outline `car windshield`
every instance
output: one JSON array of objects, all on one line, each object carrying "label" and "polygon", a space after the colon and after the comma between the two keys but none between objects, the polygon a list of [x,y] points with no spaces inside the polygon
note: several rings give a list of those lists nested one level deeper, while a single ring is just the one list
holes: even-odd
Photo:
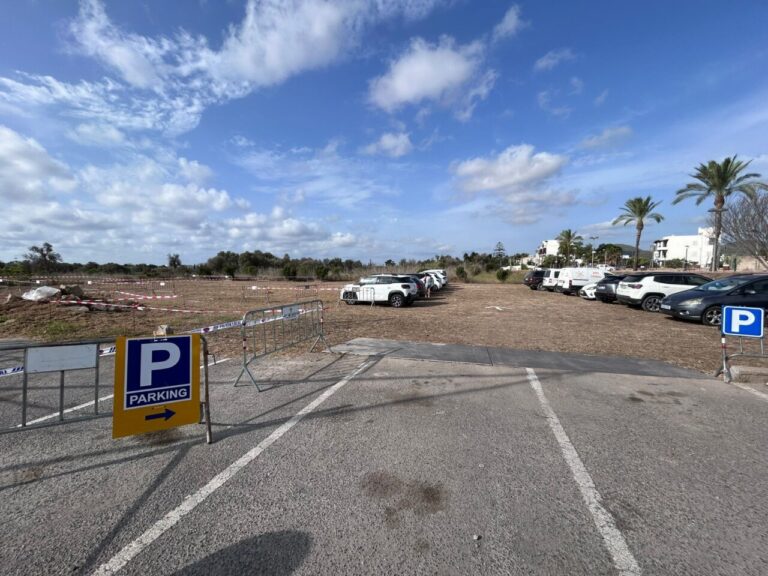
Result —
[{"label": "car windshield", "polygon": [[714,292],[722,292],[727,291],[742,285],[753,279],[750,277],[730,277],[712,281],[704,284],[696,288],[697,291]]}]

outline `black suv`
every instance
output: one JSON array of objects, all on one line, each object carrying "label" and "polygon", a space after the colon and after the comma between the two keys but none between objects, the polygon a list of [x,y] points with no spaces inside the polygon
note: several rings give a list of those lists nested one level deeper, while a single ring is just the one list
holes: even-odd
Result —
[{"label": "black suv", "polygon": [[537,290],[543,280],[546,270],[534,270],[527,273],[524,278],[523,281],[524,284],[533,290]]}]

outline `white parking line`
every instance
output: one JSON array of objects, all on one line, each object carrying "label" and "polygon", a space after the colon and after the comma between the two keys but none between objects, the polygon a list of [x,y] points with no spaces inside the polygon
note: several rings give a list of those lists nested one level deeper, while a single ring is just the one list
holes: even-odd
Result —
[{"label": "white parking line", "polygon": [[539,400],[552,431],[560,447],[565,460],[569,467],[596,526],[613,561],[615,567],[621,576],[640,576],[641,570],[621,532],[617,527],[613,518],[602,504],[602,498],[595,486],[591,477],[544,394],[543,389],[533,369],[526,368],[528,379]]},{"label": "white parking line", "polygon": [[110,560],[98,568],[92,575],[101,576],[115,574],[143,550],[176,524],[218,489],[255,459],[311,412],[356,376],[374,364],[379,359],[374,357],[366,360],[351,373],[326,390],[248,452],[221,472],[195,493],[187,498],[177,508],[173,509],[136,539],[128,544]]},{"label": "white parking line", "polygon": [[730,384],[742,389],[755,395],[768,402],[768,394],[761,392],[743,384],[736,382],[731,381]]},{"label": "white parking line", "polygon": [[[59,417],[59,411],[27,422],[27,425],[31,425],[53,419]],[[96,400],[91,400],[91,401],[66,409],[62,412],[65,414],[80,410],[86,408],[95,404]],[[114,394],[109,394],[98,399],[99,403],[113,398]],[[216,365],[228,361],[228,357],[221,360],[207,365],[209,366]],[[20,423],[16,428],[22,427]],[[200,368],[205,367],[202,364]]]}]

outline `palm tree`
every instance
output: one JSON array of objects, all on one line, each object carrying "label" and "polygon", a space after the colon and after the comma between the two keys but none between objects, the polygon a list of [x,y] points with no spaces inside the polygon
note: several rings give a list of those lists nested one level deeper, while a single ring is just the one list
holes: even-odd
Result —
[{"label": "palm tree", "polygon": [[614,225],[621,223],[625,225],[634,222],[636,223],[636,235],[634,259],[634,270],[638,269],[639,246],[645,219],[649,218],[654,220],[658,223],[664,219],[662,215],[653,211],[661,202],[653,202],[651,196],[647,196],[646,198],[638,197],[627,200],[622,208],[623,213],[615,219],[611,224]]},{"label": "palm tree", "polygon": [[571,229],[565,229],[555,239],[559,242],[559,251],[565,254],[567,267],[570,261],[571,252],[580,245],[583,238]]},{"label": "palm tree", "polygon": [[755,180],[761,176],[756,173],[741,174],[752,161],[745,162],[739,161],[735,155],[731,157],[727,157],[720,163],[712,160],[705,164],[701,163],[691,175],[697,182],[690,183],[684,188],[677,191],[672,204],[676,204],[688,198],[695,198],[698,206],[708,198],[712,197],[714,201],[715,224],[714,229],[714,246],[711,270],[716,272],[719,262],[719,241],[722,228],[722,212],[724,211],[727,198],[733,194],[740,193],[752,199],[756,199],[760,190],[768,190],[768,184]]}]

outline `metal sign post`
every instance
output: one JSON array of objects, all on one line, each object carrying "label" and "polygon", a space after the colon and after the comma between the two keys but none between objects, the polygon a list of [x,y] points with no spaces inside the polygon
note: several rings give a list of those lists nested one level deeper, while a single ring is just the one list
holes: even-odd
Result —
[{"label": "metal sign post", "polygon": [[[721,339],[722,365],[715,374],[715,378],[723,373],[724,382],[731,382],[732,378],[730,367],[730,360],[735,357],[766,358],[764,334],[765,311],[761,308],[730,306],[724,306],[722,312]],[[760,350],[759,354],[744,352],[744,338],[759,340]],[[738,337],[739,346],[738,352],[728,355],[727,336],[733,336]]]}]

